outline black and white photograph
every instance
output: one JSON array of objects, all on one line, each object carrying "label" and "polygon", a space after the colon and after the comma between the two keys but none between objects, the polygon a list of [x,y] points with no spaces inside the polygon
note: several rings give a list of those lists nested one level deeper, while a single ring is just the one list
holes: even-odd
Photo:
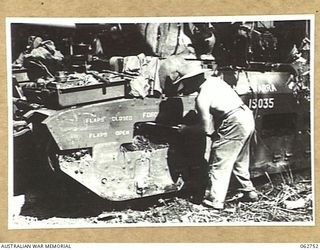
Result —
[{"label": "black and white photograph", "polygon": [[309,15],[260,16],[95,18],[6,18],[7,45],[8,133],[9,229],[115,227],[226,226],[285,226],[292,225],[315,226],[314,196],[314,119],[313,115],[314,75],[314,15]]}]

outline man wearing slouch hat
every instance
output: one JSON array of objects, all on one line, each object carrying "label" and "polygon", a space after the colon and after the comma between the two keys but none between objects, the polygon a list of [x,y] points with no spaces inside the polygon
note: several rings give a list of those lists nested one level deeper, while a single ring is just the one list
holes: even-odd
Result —
[{"label": "man wearing slouch hat", "polygon": [[254,187],[250,179],[249,166],[249,158],[250,154],[249,150],[250,140],[255,128],[254,119],[251,111],[242,101],[235,91],[228,84],[218,77],[207,76],[206,70],[202,69],[200,64],[193,61],[188,61],[180,56],[171,56],[164,60],[161,64],[159,71],[161,85],[166,95],[185,94],[197,93],[195,104],[196,109],[201,121],[201,131],[210,137],[212,141],[209,160],[208,179],[208,183],[203,200],[203,204],[218,212],[223,209],[232,173],[239,184],[239,189],[243,196],[243,200],[250,201],[254,201],[258,200],[258,196]]}]

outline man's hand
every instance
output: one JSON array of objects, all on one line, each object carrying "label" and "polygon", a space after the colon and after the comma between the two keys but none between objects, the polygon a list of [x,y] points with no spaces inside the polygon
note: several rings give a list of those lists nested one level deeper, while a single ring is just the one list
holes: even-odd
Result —
[{"label": "man's hand", "polygon": [[180,124],[176,127],[178,127],[178,132],[180,133],[184,133],[187,129],[188,126],[184,124]]},{"label": "man's hand", "polygon": [[178,126],[177,124],[178,130],[178,132],[182,134],[198,134],[200,136],[205,136],[205,133],[202,128],[200,124],[191,125],[179,124]]}]

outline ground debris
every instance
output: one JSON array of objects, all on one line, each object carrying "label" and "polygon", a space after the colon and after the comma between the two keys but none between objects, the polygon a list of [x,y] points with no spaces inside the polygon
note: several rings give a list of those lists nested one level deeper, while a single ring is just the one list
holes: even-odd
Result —
[{"label": "ground debris", "polygon": [[[238,223],[247,225],[249,223],[266,223],[275,222],[279,223],[292,222],[309,222],[313,221],[313,202],[312,183],[303,180],[310,179],[308,175],[303,178],[299,175],[294,175],[289,182],[285,181],[280,177],[269,178],[267,183],[256,186],[259,193],[259,200],[255,202],[246,202],[235,199],[229,199],[233,195],[230,193],[227,198],[226,208],[219,213],[214,212],[213,210],[200,204],[196,204],[187,196],[176,196],[160,198],[150,205],[141,205],[139,209],[132,207],[126,207],[115,210],[102,209],[99,213],[89,216],[88,206],[85,206],[91,202],[87,201],[82,201],[81,206],[72,205],[72,209],[78,207],[77,211],[83,207],[86,212],[86,217],[77,216],[69,217],[60,215],[65,211],[72,211],[74,210],[63,206],[71,203],[55,204],[58,207],[59,215],[55,215],[50,211],[51,215],[46,218],[37,217],[35,209],[31,216],[23,216],[16,213],[13,217],[14,223],[19,226],[24,225],[46,226],[73,225],[82,225],[87,226],[94,225],[105,226],[109,224],[157,225],[164,224],[180,225],[230,223]],[[32,195],[27,197],[22,209],[34,209],[37,205],[37,195]],[[99,210],[96,207],[89,206],[95,213]],[[49,210],[52,206],[43,206],[43,208]],[[46,211],[40,211],[42,215]]]}]

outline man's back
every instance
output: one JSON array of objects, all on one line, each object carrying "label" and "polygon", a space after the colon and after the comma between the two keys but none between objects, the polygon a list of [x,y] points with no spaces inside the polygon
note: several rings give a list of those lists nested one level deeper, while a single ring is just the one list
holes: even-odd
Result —
[{"label": "man's back", "polygon": [[237,108],[244,103],[242,101],[234,90],[225,82],[221,79],[217,77],[210,77],[201,85],[199,94],[197,98],[197,105],[198,109],[209,109],[210,113],[214,119],[218,119],[222,117],[229,112]]}]

